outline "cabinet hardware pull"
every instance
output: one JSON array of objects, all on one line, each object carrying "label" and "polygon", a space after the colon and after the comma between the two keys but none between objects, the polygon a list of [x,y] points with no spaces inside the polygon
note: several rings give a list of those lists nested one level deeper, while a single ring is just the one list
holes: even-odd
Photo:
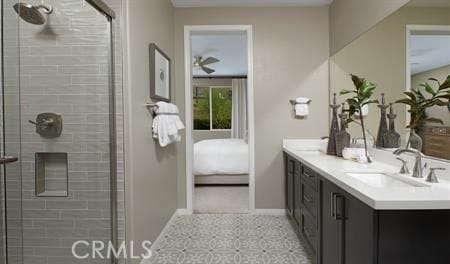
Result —
[{"label": "cabinet hardware pull", "polygon": [[331,201],[330,203],[331,207],[330,205],[331,211],[331,217],[335,219],[335,195],[337,195],[333,192],[331,192]]},{"label": "cabinet hardware pull", "polygon": [[[345,205],[344,201],[345,201],[343,196],[341,195],[336,195],[335,198],[335,220],[343,220],[344,218]],[[339,211],[338,213],[336,209],[338,206],[338,201],[339,203]]]}]

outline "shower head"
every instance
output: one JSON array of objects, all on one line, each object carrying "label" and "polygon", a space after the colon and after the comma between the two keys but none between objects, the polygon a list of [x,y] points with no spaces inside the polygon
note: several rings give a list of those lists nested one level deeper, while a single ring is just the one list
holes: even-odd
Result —
[{"label": "shower head", "polygon": [[14,5],[14,9],[21,18],[27,22],[33,24],[37,25],[41,25],[45,23],[46,19],[46,17],[41,13],[40,8],[46,14],[50,14],[54,11],[53,10],[52,6],[48,6],[42,5],[34,6],[30,4],[19,2]]}]

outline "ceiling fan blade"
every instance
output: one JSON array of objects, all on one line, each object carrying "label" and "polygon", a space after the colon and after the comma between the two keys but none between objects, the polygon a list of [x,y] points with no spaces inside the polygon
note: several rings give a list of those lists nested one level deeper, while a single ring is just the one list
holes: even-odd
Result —
[{"label": "ceiling fan blade", "polygon": [[201,69],[208,74],[214,73],[216,71],[212,69],[207,67],[202,66]]},{"label": "ceiling fan blade", "polygon": [[221,60],[216,59],[218,58],[211,57],[209,57],[207,58],[199,63],[201,64],[199,65],[206,65],[216,63],[220,61]]}]

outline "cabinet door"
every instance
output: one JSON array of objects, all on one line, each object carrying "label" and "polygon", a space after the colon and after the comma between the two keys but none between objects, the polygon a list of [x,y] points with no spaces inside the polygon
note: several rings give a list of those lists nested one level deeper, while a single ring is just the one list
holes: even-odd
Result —
[{"label": "cabinet door", "polygon": [[290,217],[293,217],[294,207],[294,177],[295,161],[287,155],[286,162],[286,208],[287,212]]},{"label": "cabinet door", "polygon": [[300,226],[302,225],[302,218],[303,220],[302,214],[301,203],[303,194],[302,190],[301,175],[301,164],[298,162],[295,163],[294,176],[294,220],[295,218],[297,224]]},{"label": "cabinet door", "polygon": [[376,244],[375,241],[375,211],[365,204],[352,196],[348,194],[345,194],[345,214],[344,251],[344,264],[376,264],[375,251]]},{"label": "cabinet door", "polygon": [[[343,264],[342,257],[343,259],[342,248],[343,243],[342,240],[343,222],[337,215],[337,207],[339,191],[340,191],[335,185],[325,180],[321,181],[321,194],[322,198],[321,215],[321,242],[320,253],[321,264]],[[343,208],[342,200],[342,196],[340,196],[341,205],[338,207]]]}]

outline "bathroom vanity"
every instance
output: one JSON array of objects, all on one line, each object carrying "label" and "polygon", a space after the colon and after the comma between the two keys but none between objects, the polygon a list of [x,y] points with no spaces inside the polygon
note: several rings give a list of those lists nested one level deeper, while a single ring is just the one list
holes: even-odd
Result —
[{"label": "bathroom vanity", "polygon": [[424,179],[417,179],[397,174],[399,168],[375,161],[371,164],[362,164],[323,154],[318,151],[303,151],[284,145],[284,151],[286,190],[286,208],[287,214],[300,239],[306,243],[312,254],[314,263],[325,264],[450,264],[450,183],[445,181],[437,184],[426,183]]}]

